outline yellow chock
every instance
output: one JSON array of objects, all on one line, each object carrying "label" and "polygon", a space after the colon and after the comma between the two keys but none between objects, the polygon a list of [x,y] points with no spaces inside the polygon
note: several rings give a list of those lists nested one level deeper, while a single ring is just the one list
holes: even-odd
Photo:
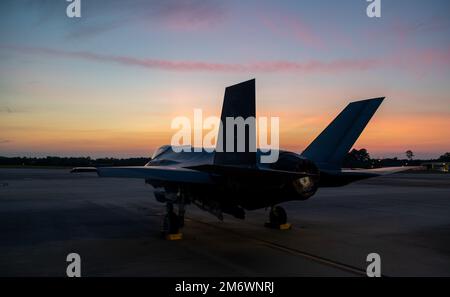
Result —
[{"label": "yellow chock", "polygon": [[290,230],[292,228],[292,224],[288,223],[277,225],[279,224],[273,224],[269,222],[267,222],[266,224],[265,222],[265,227],[274,229],[283,230]]},{"label": "yellow chock", "polygon": [[169,241],[177,240],[181,240],[183,236],[182,237],[182,233],[178,233],[174,234],[167,234],[165,238],[167,239],[165,240],[171,240]]},{"label": "yellow chock", "polygon": [[293,227],[292,226],[290,223],[287,223],[279,225],[279,229],[282,230],[289,230]]}]

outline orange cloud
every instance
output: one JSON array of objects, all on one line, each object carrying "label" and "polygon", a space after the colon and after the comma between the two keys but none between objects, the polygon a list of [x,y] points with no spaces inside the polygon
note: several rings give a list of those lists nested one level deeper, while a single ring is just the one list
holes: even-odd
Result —
[{"label": "orange cloud", "polygon": [[[143,129],[136,131],[134,126],[123,127],[122,129],[92,129],[87,126],[82,129],[36,126],[25,124],[21,127],[9,127],[3,131],[2,139],[8,139],[0,143],[1,151],[55,152],[57,154],[70,155],[74,154],[96,156],[149,156],[151,152],[161,145],[169,143],[174,132],[170,128],[170,123],[151,128],[155,123],[150,123],[147,130]],[[418,152],[442,153],[450,150],[450,117],[444,114],[402,115],[386,115],[382,114],[374,117],[354,146],[360,148],[367,148],[372,155],[383,156],[387,152],[396,152],[400,154],[408,149]],[[285,113],[280,119],[280,144],[282,148],[300,152],[330,123],[334,115],[329,116],[313,115],[299,117]]]},{"label": "orange cloud", "polygon": [[[378,156],[382,155],[386,152],[397,152],[401,153],[409,149],[419,152],[445,152],[450,150],[450,117],[445,114],[423,114],[403,115],[392,114],[388,115],[376,115],[368,125],[354,146],[358,148],[366,148],[372,153]],[[300,129],[296,118],[284,118],[282,122],[281,141],[282,147],[300,152],[331,122],[332,118],[322,117],[318,116],[313,118],[311,124],[307,124],[303,129]]]}]

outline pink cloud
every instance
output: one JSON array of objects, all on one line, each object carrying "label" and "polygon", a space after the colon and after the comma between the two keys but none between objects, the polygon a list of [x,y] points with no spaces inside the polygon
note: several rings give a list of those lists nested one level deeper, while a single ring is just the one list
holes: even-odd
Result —
[{"label": "pink cloud", "polygon": [[294,39],[299,41],[303,44],[310,47],[320,49],[324,48],[324,44],[322,40],[312,31],[312,29],[300,20],[296,18],[289,18],[285,16],[282,18],[278,18],[263,16],[262,19],[263,24],[273,33],[282,36],[286,38]]},{"label": "pink cloud", "polygon": [[419,76],[423,76],[431,70],[438,71],[443,71],[448,70],[450,63],[450,47],[445,49],[428,49],[422,50],[410,49],[400,50],[387,59],[386,62],[387,63],[401,69],[412,72],[414,74]]},{"label": "pink cloud", "polygon": [[209,29],[221,22],[225,19],[226,9],[219,3],[207,1],[189,0],[182,1],[178,0],[176,1],[165,1],[158,10],[158,15],[161,19],[162,23],[170,29],[183,31],[188,30]]},{"label": "pink cloud", "polygon": [[[216,27],[226,20],[228,16],[227,7],[222,2],[195,0],[176,0],[154,1],[131,1],[124,6],[122,0],[96,0],[89,4],[89,14],[93,16],[101,16],[94,21],[82,22],[73,27],[70,27],[66,35],[68,39],[77,38],[88,38],[124,27],[134,23],[142,27],[159,27],[173,31],[206,31]],[[50,19],[46,14],[49,7],[44,9],[41,8],[45,20]]]},{"label": "pink cloud", "polygon": [[450,64],[450,49],[402,52],[396,55],[382,58],[338,59],[328,61],[310,60],[298,62],[281,60],[277,61],[262,61],[243,63],[217,63],[201,61],[175,61],[171,60],[139,58],[127,56],[102,54],[84,51],[72,51],[55,49],[31,47],[0,45],[0,49],[10,50],[18,53],[87,60],[108,63],[114,63],[129,66],[133,66],[159,70],[174,71],[221,72],[296,72],[308,74],[317,73],[330,73],[334,74],[338,73],[354,71],[366,71],[388,66],[403,70],[411,71],[411,70],[424,72],[427,69],[444,68]]},{"label": "pink cloud", "polygon": [[32,47],[2,46],[0,44],[0,48],[7,49],[26,54],[32,54],[71,58],[119,64],[130,66],[136,66],[151,69],[155,69],[171,71],[192,71],[215,72],[304,72],[311,73],[315,72],[322,73],[334,73],[346,71],[361,70],[366,70],[377,67],[377,60],[371,59],[363,59],[359,60],[345,59],[335,60],[328,62],[325,61],[311,60],[303,62],[283,61],[264,61],[245,63],[241,64],[235,63],[217,63],[198,61],[176,61],[157,59],[149,59],[124,56],[101,54],[84,51],[72,51]]},{"label": "pink cloud", "polygon": [[421,21],[404,19],[396,19],[386,25],[382,31],[378,27],[373,27],[365,36],[368,42],[378,43],[381,41],[388,43],[394,44],[401,47],[409,47],[404,44],[418,43],[422,42],[422,38],[429,36],[447,36],[446,32],[450,28],[446,18],[438,17],[434,17],[432,18],[428,18]]}]

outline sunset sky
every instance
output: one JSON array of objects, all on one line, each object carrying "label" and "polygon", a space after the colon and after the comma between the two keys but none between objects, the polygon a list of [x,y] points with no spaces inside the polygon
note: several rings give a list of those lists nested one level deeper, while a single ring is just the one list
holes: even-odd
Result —
[{"label": "sunset sky", "polygon": [[193,117],[193,108],[202,108],[205,116],[219,116],[225,87],[252,78],[256,78],[257,110],[259,116],[280,116],[280,147],[301,152],[350,101],[383,96],[387,98],[354,146],[366,148],[373,157],[403,157],[406,150],[412,150],[418,158],[434,158],[450,150],[450,1],[382,0],[382,18],[367,18],[365,0],[225,1],[155,1],[81,0],[81,18],[67,18],[65,0],[1,0],[0,5],[0,156],[68,156],[115,157],[148,156],[160,145],[169,143],[174,131],[170,129],[171,121],[176,116]]}]

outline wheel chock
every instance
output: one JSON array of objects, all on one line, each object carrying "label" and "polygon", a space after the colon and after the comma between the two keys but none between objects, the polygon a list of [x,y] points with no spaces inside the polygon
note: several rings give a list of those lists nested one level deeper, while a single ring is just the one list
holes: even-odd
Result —
[{"label": "wheel chock", "polygon": [[165,237],[166,240],[172,241],[177,240],[181,240],[183,236],[182,237],[182,233],[178,233],[174,234],[167,234]]},{"label": "wheel chock", "polygon": [[281,230],[290,230],[292,228],[292,224],[291,223],[279,224],[275,224],[268,222],[263,225],[268,228],[276,229]]},{"label": "wheel chock", "polygon": [[283,224],[279,225],[279,229],[282,230],[290,230],[292,228],[292,224],[288,223]]}]

